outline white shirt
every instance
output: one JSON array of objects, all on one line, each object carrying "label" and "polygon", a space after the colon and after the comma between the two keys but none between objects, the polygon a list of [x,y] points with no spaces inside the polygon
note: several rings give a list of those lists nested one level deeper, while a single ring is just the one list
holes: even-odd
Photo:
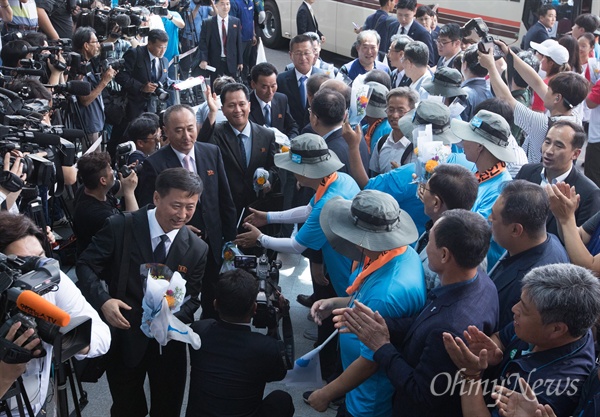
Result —
[{"label": "white shirt", "polygon": [[[564,182],[565,180],[571,172],[573,168],[572,164],[569,170],[553,179],[551,183],[554,184],[561,183],[559,182]],[[547,179],[545,171],[545,168],[543,168],[540,174],[542,178],[540,185],[543,186],[550,184]]]},{"label": "white shirt", "polygon": [[[408,35],[409,31],[411,27],[414,22],[414,18],[409,25],[405,26],[399,25],[398,31],[397,34],[402,34]],[[405,30],[403,34],[402,32],[402,30],[403,26]]]},{"label": "white shirt", "polygon": [[170,247],[172,243],[176,237],[180,229],[174,229],[167,233],[165,233],[156,218],[156,208],[148,210],[147,214],[148,218],[150,235],[151,239],[152,248],[153,252],[161,241],[161,236],[165,234],[167,235],[168,239],[165,242],[165,253],[168,254]]},{"label": "white shirt", "polygon": [[150,67],[152,71],[152,62],[155,61],[155,74],[153,74],[156,78],[158,81],[160,78],[160,73],[161,69],[160,58],[159,58],[155,56],[148,50],[148,54],[150,59]]},{"label": "white shirt", "polygon": [[173,148],[172,149],[175,153],[179,160],[182,167],[187,168],[184,162],[184,158],[186,155],[190,157],[190,161],[194,172],[197,173],[197,167],[195,161],[195,148],[196,147],[192,148],[188,154],[185,154]]},{"label": "white shirt", "polygon": [[[390,132],[386,139],[382,138],[379,140],[385,140],[380,152],[378,144],[374,147],[371,157],[369,167],[370,170],[377,173],[386,173],[392,170],[391,162],[395,162],[401,165],[401,160],[406,150],[411,143],[411,141],[404,136],[396,142],[393,138],[393,132]],[[413,162],[414,153],[411,153],[407,159],[406,163]]]},{"label": "white shirt", "polygon": [[221,58],[226,57],[225,48],[225,46],[222,41],[223,40],[222,25],[223,20],[225,22],[226,34],[227,36],[228,24],[228,16],[224,18],[218,16],[218,22],[219,38],[221,41]]},{"label": "white shirt", "polygon": [[410,85],[410,88],[417,92],[419,94],[420,100],[421,101],[425,100],[429,97],[429,93],[422,87],[423,83],[427,82],[432,79],[432,75],[429,70],[427,70],[424,75]]}]

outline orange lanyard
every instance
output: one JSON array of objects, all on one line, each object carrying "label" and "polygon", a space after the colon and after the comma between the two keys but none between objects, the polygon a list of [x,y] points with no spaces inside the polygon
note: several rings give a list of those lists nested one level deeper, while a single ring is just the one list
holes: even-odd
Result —
[{"label": "orange lanyard", "polygon": [[[407,250],[407,246],[403,246],[389,251],[383,251],[380,255],[376,260],[372,262],[369,258],[365,258],[365,263],[362,271],[358,274],[353,283],[353,284],[346,289],[347,294],[350,295],[357,291],[367,277],[377,270],[382,267],[390,261],[397,256],[402,255]],[[353,271],[355,267],[353,264]]]},{"label": "orange lanyard", "polygon": [[322,197],[329,187],[338,177],[337,172],[335,172],[325,177],[324,177],[316,192],[314,203],[316,204]]},{"label": "orange lanyard", "polygon": [[502,173],[506,168],[506,163],[501,161],[495,165],[491,168],[483,172],[476,172],[475,175],[479,183],[481,183],[493,178],[498,175]]}]

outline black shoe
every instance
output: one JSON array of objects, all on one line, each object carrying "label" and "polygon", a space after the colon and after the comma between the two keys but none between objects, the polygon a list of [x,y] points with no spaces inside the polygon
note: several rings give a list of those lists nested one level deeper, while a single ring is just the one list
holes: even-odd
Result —
[{"label": "black shoe", "polygon": [[308,308],[311,308],[313,304],[316,300],[315,301],[315,296],[314,294],[308,295],[303,294],[299,294],[297,297],[297,302],[304,306]]},{"label": "black shoe", "polygon": [[304,392],[302,396],[303,396],[303,399],[306,404],[308,404],[308,399],[310,396],[314,391],[308,391]]}]

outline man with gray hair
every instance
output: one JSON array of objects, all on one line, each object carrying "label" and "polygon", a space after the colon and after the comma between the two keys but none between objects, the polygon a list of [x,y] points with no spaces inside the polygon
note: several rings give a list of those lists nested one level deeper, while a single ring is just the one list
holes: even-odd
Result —
[{"label": "man with gray hair", "polygon": [[404,59],[404,49],[413,39],[406,35],[400,35],[396,34],[392,36],[390,45],[387,56],[389,64],[396,68],[391,72],[391,84],[392,88],[408,86],[412,83],[411,79],[407,76],[406,76],[403,63]]},{"label": "man with gray hair", "polygon": [[421,86],[432,79],[432,74],[428,67],[429,51],[425,43],[418,41],[414,41],[408,44],[407,44],[404,50],[404,59],[403,63],[405,73],[412,81],[410,88],[414,90],[419,94],[420,100],[428,99],[429,93]]},{"label": "man with gray hair", "polygon": [[[553,264],[532,269],[524,278],[520,301],[513,307],[514,321],[499,332],[489,337],[474,326],[469,326],[464,335],[466,343],[460,338],[444,332],[444,344],[455,365],[459,368],[462,379],[468,381],[461,391],[462,408],[480,416],[490,416],[489,407],[484,398],[479,385],[492,383],[501,384],[512,390],[518,389],[521,377],[529,383],[540,404],[549,404],[557,415],[572,415],[581,394],[580,387],[594,366],[594,343],[591,328],[600,314],[600,282],[588,269],[569,264]],[[481,375],[487,368],[486,380],[481,382]]]},{"label": "man with gray hair", "polygon": [[378,69],[384,71],[389,74],[390,70],[388,66],[378,61],[377,62],[379,46],[381,39],[379,34],[373,30],[364,30],[357,37],[356,47],[358,54],[358,58],[348,63],[341,67],[340,71],[352,80],[353,80],[359,75],[364,74],[373,69]]}]

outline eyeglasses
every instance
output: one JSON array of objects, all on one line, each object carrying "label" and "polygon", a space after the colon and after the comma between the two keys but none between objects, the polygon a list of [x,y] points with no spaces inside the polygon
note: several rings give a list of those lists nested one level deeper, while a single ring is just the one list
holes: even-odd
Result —
[{"label": "eyeglasses", "polygon": [[89,41],[86,43],[99,43],[99,41],[97,40],[93,41]]},{"label": "eyeglasses", "polygon": [[454,41],[450,40],[443,42],[438,39],[439,40],[436,40],[437,45],[444,46],[448,44],[453,42]]},{"label": "eyeglasses", "polygon": [[403,116],[407,113],[407,110],[401,108],[397,108],[389,107],[387,108],[386,109],[386,113],[389,115],[398,114],[402,117]]},{"label": "eyeglasses", "polygon": [[309,58],[313,56],[314,54],[314,52],[307,51],[305,52],[294,52],[292,55],[297,58]]}]

